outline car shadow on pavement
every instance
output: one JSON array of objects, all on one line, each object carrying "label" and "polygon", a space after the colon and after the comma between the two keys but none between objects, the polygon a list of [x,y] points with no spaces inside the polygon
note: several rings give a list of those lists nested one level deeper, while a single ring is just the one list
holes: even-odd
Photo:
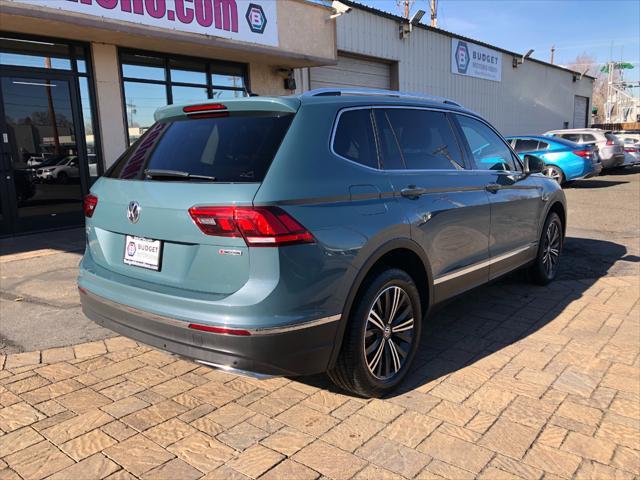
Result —
[{"label": "car shadow on pavement", "polygon": [[55,250],[61,252],[83,252],[85,245],[85,232],[83,227],[76,228],[43,232],[39,233],[0,239],[0,258],[12,255],[31,255],[38,256],[38,252],[45,250]]},{"label": "car shadow on pavement", "polygon": [[[627,248],[614,242],[581,238],[568,237],[565,241],[564,254],[557,280],[545,287],[535,286],[528,282],[524,271],[514,272],[490,284],[480,287],[458,297],[437,308],[424,323],[420,347],[412,370],[403,383],[389,398],[397,397],[416,396],[415,390],[432,382],[436,383],[446,376],[471,365],[529,336],[558,317],[572,301],[577,300],[601,277],[611,273],[612,267],[620,274],[619,267],[625,269],[622,260],[637,262],[626,258]],[[323,375],[295,378],[306,384],[344,394]]]},{"label": "car shadow on pavement", "polygon": [[580,180],[576,180],[566,184],[563,188],[580,189],[591,189],[606,188],[628,183],[630,182],[624,181],[609,180],[603,179],[599,179],[591,178],[593,179]]}]

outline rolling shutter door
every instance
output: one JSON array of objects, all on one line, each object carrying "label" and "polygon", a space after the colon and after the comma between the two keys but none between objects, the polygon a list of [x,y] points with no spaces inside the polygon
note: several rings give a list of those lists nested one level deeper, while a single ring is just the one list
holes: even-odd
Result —
[{"label": "rolling shutter door", "polygon": [[338,65],[319,67],[314,67],[310,69],[310,89],[339,87],[346,88],[363,87],[381,89],[391,89],[391,64],[366,58],[354,57],[342,55],[338,55]]},{"label": "rolling shutter door", "polygon": [[574,105],[573,128],[587,128],[587,118],[588,98],[583,96],[579,96],[575,95]]}]

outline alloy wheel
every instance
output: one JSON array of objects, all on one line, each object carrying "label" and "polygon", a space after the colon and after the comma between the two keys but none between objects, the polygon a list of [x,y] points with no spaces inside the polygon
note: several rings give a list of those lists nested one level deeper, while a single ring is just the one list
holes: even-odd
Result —
[{"label": "alloy wheel", "polygon": [[546,176],[553,179],[554,180],[559,183],[563,182],[562,181],[562,173],[556,168],[552,166],[545,166],[542,173]]},{"label": "alloy wheel", "polygon": [[560,228],[557,222],[551,221],[548,226],[545,234],[543,246],[543,257],[542,259],[545,272],[549,278],[554,275],[559,263],[561,244],[561,235]]},{"label": "alloy wheel", "polygon": [[399,372],[405,364],[414,340],[414,313],[412,303],[406,291],[397,286],[392,286],[385,289],[378,295],[369,312],[365,328],[364,343],[365,360],[370,373],[379,380],[388,380]]}]

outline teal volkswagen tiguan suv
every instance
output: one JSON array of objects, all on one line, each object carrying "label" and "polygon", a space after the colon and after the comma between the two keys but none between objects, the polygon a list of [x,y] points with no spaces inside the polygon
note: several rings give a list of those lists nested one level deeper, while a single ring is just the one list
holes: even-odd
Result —
[{"label": "teal volkswagen tiguan suv", "polygon": [[182,106],[169,106],[156,111],[156,123],[95,183],[85,201],[87,248],[81,263],[78,281],[84,313],[97,323],[136,340],[210,366],[258,376],[327,373],[337,385],[360,396],[382,396],[396,387],[407,374],[418,347],[422,326],[432,306],[521,267],[527,268],[533,281],[544,285],[556,277],[566,223],[565,197],[557,183],[539,174],[544,164],[532,155],[521,160],[497,131],[483,119],[450,100],[392,92],[323,89],[291,97],[256,97]]}]

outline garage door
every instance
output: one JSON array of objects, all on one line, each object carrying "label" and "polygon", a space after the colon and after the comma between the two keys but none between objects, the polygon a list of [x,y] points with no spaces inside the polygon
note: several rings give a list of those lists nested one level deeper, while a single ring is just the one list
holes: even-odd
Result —
[{"label": "garage door", "polygon": [[391,64],[379,61],[357,57],[338,55],[337,61],[337,65],[322,67],[314,67],[310,69],[310,85],[311,89],[340,87],[344,88],[363,87],[381,89],[391,89]]},{"label": "garage door", "polygon": [[574,107],[573,128],[583,128],[587,127],[587,116],[588,102],[588,98],[583,96],[575,96]]}]

